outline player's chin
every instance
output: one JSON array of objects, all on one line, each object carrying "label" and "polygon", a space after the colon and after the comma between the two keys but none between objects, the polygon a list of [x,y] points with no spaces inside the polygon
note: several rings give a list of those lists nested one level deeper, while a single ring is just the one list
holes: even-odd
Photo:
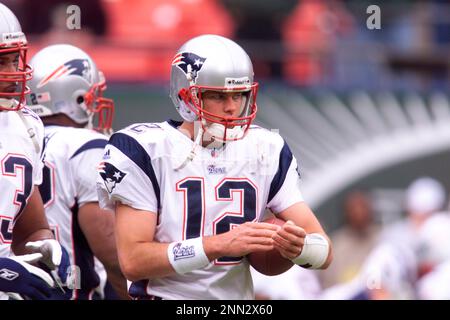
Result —
[{"label": "player's chin", "polygon": [[0,99],[11,100],[15,99],[16,97],[15,96],[11,96],[7,95],[8,96],[4,95],[6,96],[1,96]]}]

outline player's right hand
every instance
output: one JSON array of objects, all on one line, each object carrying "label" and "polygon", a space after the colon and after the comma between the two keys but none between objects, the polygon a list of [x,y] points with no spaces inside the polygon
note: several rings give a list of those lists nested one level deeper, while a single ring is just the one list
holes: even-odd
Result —
[{"label": "player's right hand", "polygon": [[252,252],[270,251],[274,248],[272,238],[280,227],[274,224],[264,223],[246,222],[246,223],[233,227],[230,231],[217,235],[220,240],[221,249],[222,256],[238,257],[247,255]]},{"label": "player's right hand", "polygon": [[305,240],[306,234],[305,230],[299,226],[297,226],[291,221],[287,221],[278,231],[274,236],[274,246],[280,253],[284,258],[291,260],[299,256],[303,248]]},{"label": "player's right hand", "polygon": [[33,254],[30,254],[5,258],[0,258],[0,291],[6,292],[8,296],[16,300],[31,299],[35,299],[39,300],[49,298],[51,294],[50,288],[54,286],[54,281],[45,271],[30,264],[37,262],[42,258],[42,254],[38,253]]}]

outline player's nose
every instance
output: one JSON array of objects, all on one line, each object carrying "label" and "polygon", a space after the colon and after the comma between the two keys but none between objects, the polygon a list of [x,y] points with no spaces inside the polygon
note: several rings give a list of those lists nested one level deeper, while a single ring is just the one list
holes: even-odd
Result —
[{"label": "player's nose", "polygon": [[17,71],[17,67],[16,66],[13,62],[8,62],[10,63],[5,63],[1,69],[0,71],[7,73],[17,72],[15,71]]},{"label": "player's nose", "polygon": [[232,96],[227,96],[227,97],[225,100],[224,106],[224,110],[223,110],[228,116],[232,116],[235,115],[236,112],[239,107],[239,104],[234,100]]}]

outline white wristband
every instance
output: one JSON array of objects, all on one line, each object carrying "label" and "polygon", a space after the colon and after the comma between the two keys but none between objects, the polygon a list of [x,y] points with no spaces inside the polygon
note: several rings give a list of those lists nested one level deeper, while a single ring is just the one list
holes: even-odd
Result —
[{"label": "white wristband", "polygon": [[169,262],[178,274],[184,274],[191,271],[205,267],[210,263],[204,251],[203,245],[201,236],[197,238],[195,238],[183,241],[170,243],[167,250]]},{"label": "white wristband", "polygon": [[309,268],[316,269],[320,268],[325,262],[327,260],[329,248],[329,244],[327,240],[321,234],[314,233],[306,235],[304,245],[302,250],[299,256],[291,260],[292,262],[305,268]]}]

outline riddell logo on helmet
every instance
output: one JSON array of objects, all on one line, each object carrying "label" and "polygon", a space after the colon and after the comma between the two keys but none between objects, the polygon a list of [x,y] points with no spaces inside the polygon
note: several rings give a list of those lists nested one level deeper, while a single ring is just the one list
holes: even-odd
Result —
[{"label": "riddell logo on helmet", "polygon": [[4,33],[3,36],[2,42],[7,44],[17,42],[23,42],[25,41],[25,37],[23,33],[21,32],[15,32],[13,33]]},{"label": "riddell logo on helmet", "polygon": [[225,78],[225,87],[246,86],[250,85],[250,79],[247,77],[243,77],[241,78]]}]

